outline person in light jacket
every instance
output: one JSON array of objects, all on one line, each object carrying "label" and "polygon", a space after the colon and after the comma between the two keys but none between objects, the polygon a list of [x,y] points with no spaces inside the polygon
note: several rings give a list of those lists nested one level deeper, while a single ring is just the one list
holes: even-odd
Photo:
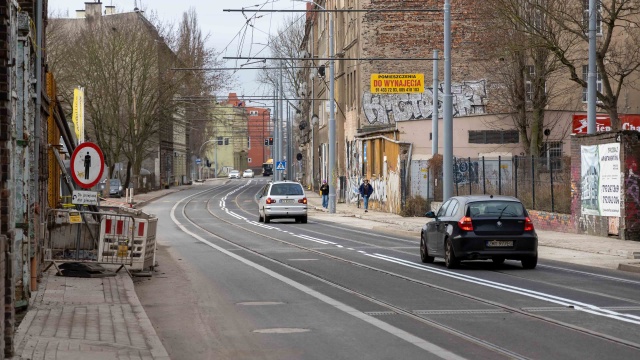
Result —
[{"label": "person in light jacket", "polygon": [[360,194],[363,198],[365,212],[368,212],[368,204],[369,198],[373,192],[373,188],[372,187],[367,179],[364,179],[363,183],[360,186],[359,190]]}]

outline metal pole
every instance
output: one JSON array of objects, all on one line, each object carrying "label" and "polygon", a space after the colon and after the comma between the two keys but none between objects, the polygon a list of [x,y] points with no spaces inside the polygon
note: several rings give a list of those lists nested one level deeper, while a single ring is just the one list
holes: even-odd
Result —
[{"label": "metal pole", "polygon": [[472,193],[472,189],[471,172],[471,168],[472,166],[470,157],[468,157],[468,165],[467,176],[469,187],[469,195],[473,194]]},{"label": "metal pole", "polygon": [[274,93],[274,112],[272,132],[273,142],[271,146],[272,166],[272,180],[275,181],[277,180],[276,173],[276,161],[278,160],[277,147],[277,119],[279,115],[279,108],[278,95],[279,81],[276,81]]},{"label": "metal pole", "polygon": [[443,108],[444,139],[443,140],[443,201],[447,201],[452,196],[453,174],[453,119],[451,85],[451,25],[450,0],[445,0],[444,9],[444,56],[445,60],[444,69],[444,85]]},{"label": "metal pole", "polygon": [[501,195],[501,177],[502,179],[501,172],[501,156],[498,156],[498,166],[499,164],[498,171],[498,181],[499,193],[497,194]]},{"label": "metal pole", "polygon": [[[284,97],[285,99],[284,90],[283,71],[281,66],[280,73],[280,85],[279,89],[280,95],[280,116],[277,123],[278,131],[278,141],[277,145],[278,149],[278,157],[279,161],[284,161],[283,150],[283,138],[284,133],[283,129],[284,111],[285,111],[284,104]],[[277,180],[279,181],[283,180],[283,171],[277,171]]]},{"label": "metal pole", "polygon": [[485,168],[485,159],[483,155],[482,160],[482,172],[483,190],[483,194],[487,195],[486,194],[486,185]]},{"label": "metal pole", "polygon": [[518,195],[518,159],[519,159],[517,155],[515,157],[515,164],[514,162],[515,170],[515,196],[517,199]]},{"label": "metal pole", "polygon": [[432,118],[432,154],[435,155],[438,153],[438,128],[439,124],[438,107],[438,50],[434,50],[433,53],[434,60],[433,65],[433,78],[432,101],[433,105]]},{"label": "metal pole", "polygon": [[535,176],[535,164],[534,155],[531,155],[531,174],[532,194],[532,209],[535,209],[535,180],[534,182]]},{"label": "metal pole", "polygon": [[328,176],[329,188],[329,213],[336,213],[336,184],[337,180],[336,171],[336,135],[335,112],[335,70],[334,47],[334,14],[329,12],[329,37],[330,59],[330,69],[329,73],[330,79],[329,99],[330,103],[329,130],[329,172]]},{"label": "metal pole", "polygon": [[553,165],[552,163],[549,169],[550,169],[550,175],[551,193],[551,211],[554,212],[555,212],[554,192],[553,173]]},{"label": "metal pole", "polygon": [[588,102],[587,109],[588,126],[587,130],[588,134],[596,134],[596,101],[597,79],[596,52],[596,25],[597,15],[596,0],[589,0],[589,44],[588,75],[587,98]]},{"label": "metal pole", "polygon": [[[455,183],[456,192],[456,196],[459,196],[459,182],[457,181],[455,181],[456,178],[454,174],[453,179],[454,179]],[[457,159],[454,157],[453,161],[455,172],[459,172],[459,167],[455,165],[459,164],[458,163],[458,159]]]}]

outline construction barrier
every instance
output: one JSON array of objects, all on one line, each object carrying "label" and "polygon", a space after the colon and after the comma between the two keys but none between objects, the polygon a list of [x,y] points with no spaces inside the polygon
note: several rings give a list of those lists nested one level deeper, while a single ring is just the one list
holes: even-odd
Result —
[{"label": "construction barrier", "polygon": [[157,218],[135,209],[121,208],[115,210],[95,212],[67,209],[52,209],[47,212],[47,226],[45,238],[45,262],[49,262],[46,268],[53,265],[60,271],[57,264],[68,262],[89,262],[107,265],[116,265],[119,269],[138,271],[153,268],[155,259]]}]

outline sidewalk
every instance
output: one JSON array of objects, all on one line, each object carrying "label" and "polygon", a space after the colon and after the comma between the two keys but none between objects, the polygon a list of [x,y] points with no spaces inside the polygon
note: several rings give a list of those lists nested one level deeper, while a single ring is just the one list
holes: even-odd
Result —
[{"label": "sidewalk", "polygon": [[[114,360],[125,359],[168,360],[169,356],[156,333],[135,292],[133,281],[125,271],[120,271],[115,277],[91,278],[59,277],[55,275],[55,268],[51,267],[43,276],[37,292],[32,295],[29,308],[15,335],[15,356],[10,359],[21,360],[55,359],[74,360]],[[189,186],[180,186],[142,194],[134,194],[134,206],[140,206],[171,193],[191,188],[203,183]],[[128,206],[125,198],[110,198],[103,200],[101,206]],[[210,185],[216,181],[224,182],[228,179],[214,179],[205,183]]]},{"label": "sidewalk", "polygon": [[[560,261],[583,265],[614,269],[640,273],[640,242],[618,240],[620,239],[547,231],[537,230],[539,241],[539,258]],[[362,208],[344,203],[336,203],[336,214],[330,214],[327,209],[322,208],[321,196],[317,192],[306,191],[310,210],[309,215],[313,217],[351,225],[357,227],[416,237],[416,255],[421,228],[429,220],[424,217],[406,217],[370,209],[366,214]]]}]

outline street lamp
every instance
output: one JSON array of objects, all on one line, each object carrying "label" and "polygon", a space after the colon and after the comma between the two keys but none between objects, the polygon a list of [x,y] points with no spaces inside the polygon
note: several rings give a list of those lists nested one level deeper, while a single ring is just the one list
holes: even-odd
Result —
[{"label": "street lamp", "polygon": [[328,166],[329,198],[329,213],[336,213],[336,190],[337,176],[335,176],[336,148],[335,150],[336,142],[335,105],[334,97],[335,82],[334,35],[334,15],[322,6],[311,0],[297,0],[302,2],[311,3],[328,13],[329,19],[329,69],[330,67],[329,76],[329,98],[330,104],[329,125],[328,129],[329,133],[329,162]]}]

